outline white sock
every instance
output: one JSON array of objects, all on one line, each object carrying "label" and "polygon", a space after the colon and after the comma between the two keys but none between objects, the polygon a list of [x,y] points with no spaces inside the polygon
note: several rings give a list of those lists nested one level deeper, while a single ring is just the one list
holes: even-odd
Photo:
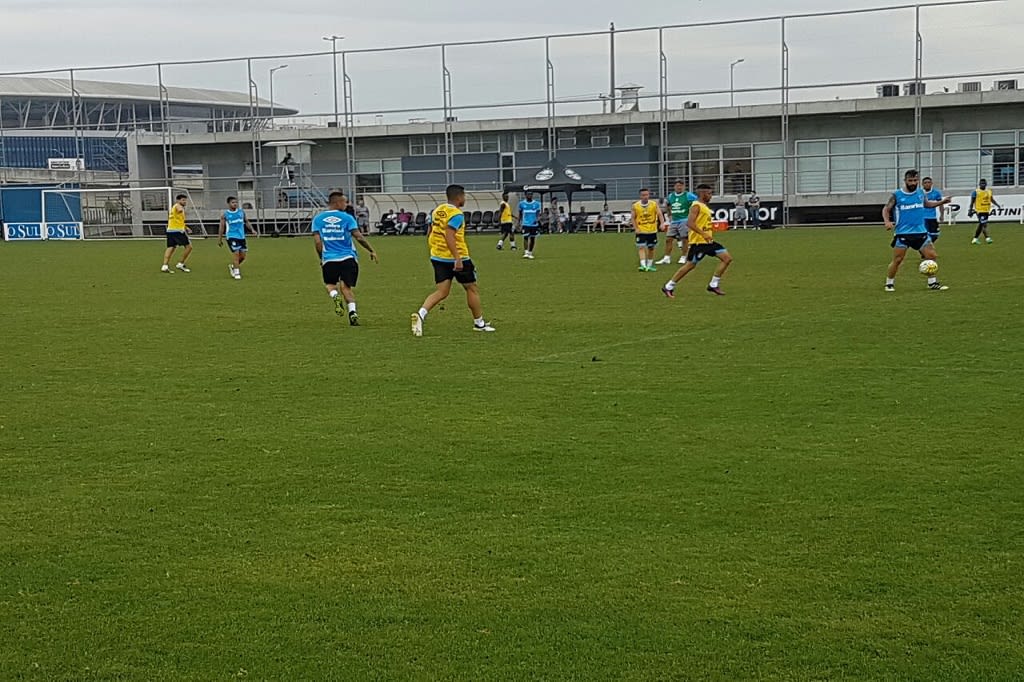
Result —
[{"label": "white sock", "polygon": [[336,290],[334,290],[329,292],[329,294],[332,299],[336,299],[339,295],[339,292]]},{"label": "white sock", "polygon": [[669,280],[667,284],[663,287],[667,290],[672,291],[676,288],[676,282]]},{"label": "white sock", "polygon": [[504,243],[503,240],[499,240],[498,242],[498,246],[501,247],[502,247]]},{"label": "white sock", "polygon": [[894,285],[895,281],[895,279],[893,278],[887,278],[886,281],[886,286]]},{"label": "white sock", "polygon": [[935,283],[939,280],[936,279],[938,278],[933,276],[928,278],[927,283],[930,285]]},{"label": "white sock", "polygon": [[350,302],[347,304],[347,308],[349,312],[356,312],[356,303],[354,302]]},{"label": "white sock", "polygon": [[421,320],[425,320],[427,316],[429,311],[428,310],[424,308],[420,308],[418,312],[418,314],[421,319]]},{"label": "white sock", "polygon": [[720,277],[716,276],[713,276],[710,282],[709,286],[713,288],[717,288],[720,284]]},{"label": "white sock", "polygon": [[646,267],[647,263],[646,259],[644,258],[640,258],[640,266],[642,267]]},{"label": "white sock", "polygon": [[481,317],[474,320],[474,324],[479,327],[485,326],[485,321],[483,317]]}]

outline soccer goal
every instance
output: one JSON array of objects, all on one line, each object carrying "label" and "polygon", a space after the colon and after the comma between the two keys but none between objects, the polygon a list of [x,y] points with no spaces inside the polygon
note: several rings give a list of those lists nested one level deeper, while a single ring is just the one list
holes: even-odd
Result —
[{"label": "soccer goal", "polygon": [[[55,189],[43,190],[41,194],[41,219],[50,238],[63,239],[119,239],[161,236],[165,228],[167,215],[175,195],[182,194],[189,196],[188,190],[176,190],[171,187],[121,188]],[[194,218],[197,212],[193,211],[186,224],[199,236],[206,235],[202,221]],[[79,233],[75,236],[74,225],[78,225]],[[190,198],[188,208],[195,208]]]}]

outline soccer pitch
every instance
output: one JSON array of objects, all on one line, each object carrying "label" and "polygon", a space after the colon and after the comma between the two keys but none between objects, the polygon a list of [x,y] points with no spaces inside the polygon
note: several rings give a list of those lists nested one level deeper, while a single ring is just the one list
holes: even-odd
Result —
[{"label": "soccer pitch", "polygon": [[498,333],[474,334],[461,290],[430,316],[422,339],[412,338],[407,321],[433,286],[423,238],[372,238],[383,264],[362,263],[359,329],[332,314],[310,239],[253,239],[241,282],[228,278],[228,254],[211,240],[197,242],[191,274],[159,275],[162,242],[0,244],[4,320],[0,435],[0,679],[756,679],[1016,680],[1024,669],[1024,473],[1021,387],[1024,382],[1024,276],[1016,262],[1024,244],[1021,227],[995,225],[993,246],[969,246],[973,226],[949,227],[938,245],[945,292],[929,292],[910,257],[892,295],[882,292],[889,237],[880,227],[728,233],[721,238],[736,258],[719,299],[703,291],[713,267],[705,262],[669,302],[658,291],[676,266],[638,274],[631,235],[565,235],[539,239],[536,262],[494,249],[495,237],[470,237],[487,316]]}]

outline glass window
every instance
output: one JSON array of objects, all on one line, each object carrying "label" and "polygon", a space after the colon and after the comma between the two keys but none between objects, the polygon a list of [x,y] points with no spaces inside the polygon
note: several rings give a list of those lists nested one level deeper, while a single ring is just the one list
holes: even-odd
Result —
[{"label": "glass window", "polygon": [[763,195],[776,194],[783,194],[783,180],[784,162],[783,145],[779,143],[754,144],[753,149],[754,158],[753,165],[754,181],[750,191]]},{"label": "glass window", "polygon": [[665,173],[667,182],[669,187],[663,190],[665,196],[672,191],[672,186],[678,178],[687,183],[688,187],[692,190],[690,183],[690,150],[687,148],[675,148],[666,150],[666,169]]},{"label": "glass window", "polygon": [[978,180],[981,176],[979,167],[980,155],[980,135],[976,133],[958,133],[945,135],[945,147],[946,151],[944,155],[945,177],[945,183],[947,187],[956,188],[966,188],[975,187]]},{"label": "glass window", "polygon": [[399,192],[403,191],[402,163],[400,159],[382,160],[382,179],[383,191],[388,192]]},{"label": "glass window", "polygon": [[828,189],[828,169],[829,165],[827,141],[800,141],[796,143],[797,193],[826,193]]},{"label": "glass window", "polygon": [[503,185],[513,184],[515,181],[515,156],[511,153],[506,153],[501,155],[501,181]]},{"label": "glass window", "polygon": [[860,138],[850,140],[830,140],[829,179],[830,183],[829,191],[837,193],[848,193],[860,191],[860,173],[863,161]]},{"label": "glass window", "polygon": [[481,152],[486,153],[496,153],[500,150],[499,138],[496,136],[483,136],[481,142]]},{"label": "glass window", "polygon": [[558,149],[572,149],[576,148],[576,129],[560,129],[557,134],[557,145]]},{"label": "glass window", "polygon": [[864,189],[868,191],[890,191],[898,186],[898,168],[896,152],[896,139],[892,137],[880,137],[864,139]]},{"label": "glass window", "polygon": [[724,147],[722,151],[724,180],[724,191],[736,194],[742,194],[749,193],[752,182],[752,150],[750,145]]},{"label": "glass window", "polygon": [[721,171],[721,147],[696,147],[691,149],[692,187],[702,184],[707,184],[711,186],[717,195],[722,192]]},{"label": "glass window", "polygon": [[423,138],[417,137],[412,137],[409,142],[409,152],[411,156],[419,156],[425,154],[424,143]]},{"label": "glass window", "polygon": [[610,129],[606,128],[600,128],[592,131],[591,142],[591,146],[595,148],[602,148],[609,147],[611,143]]},{"label": "glass window", "polygon": [[624,133],[624,146],[644,146],[644,130],[642,126],[626,126]]},{"label": "glass window", "polygon": [[592,147],[592,135],[590,129],[577,129],[575,137],[575,148],[585,149]]},{"label": "glass window", "polygon": [[546,131],[526,131],[520,132],[514,134],[514,145],[515,151],[538,151],[546,149]]}]

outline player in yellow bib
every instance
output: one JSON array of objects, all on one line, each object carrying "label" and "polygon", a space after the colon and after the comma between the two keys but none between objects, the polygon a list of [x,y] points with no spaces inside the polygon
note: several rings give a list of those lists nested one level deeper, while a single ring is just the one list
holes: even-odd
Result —
[{"label": "player in yellow bib", "polygon": [[1001,209],[1001,205],[995,200],[992,190],[987,188],[987,179],[981,179],[978,188],[972,194],[968,215],[971,217],[977,215],[979,224],[972,241],[973,245],[980,244],[980,238],[983,234],[988,245],[994,243],[988,232],[988,225],[991,211],[993,205]]},{"label": "player in yellow bib", "polygon": [[501,202],[498,209],[498,220],[501,232],[501,236],[497,244],[497,250],[503,250],[506,238],[510,243],[510,247],[512,251],[517,251],[516,241],[515,243],[514,220],[512,210],[509,201],[509,197],[508,193],[503,193]]},{"label": "player in yellow bib", "polygon": [[650,191],[646,188],[640,190],[640,200],[632,205],[632,219],[636,237],[636,245],[639,253],[640,265],[638,269],[642,272],[655,272],[654,256],[658,240],[658,232],[666,230],[666,225],[664,215],[658,203],[651,200]]},{"label": "player in yellow bib", "polygon": [[192,252],[192,247],[188,235],[189,229],[186,224],[185,206],[187,205],[187,196],[183,194],[178,194],[169,211],[166,232],[166,247],[161,272],[170,274],[174,272],[169,265],[171,258],[178,247],[185,247],[181,260],[175,266],[177,270],[186,273],[191,272],[186,263]]},{"label": "player in yellow bib", "polygon": [[434,272],[436,290],[427,297],[419,311],[411,315],[412,332],[417,338],[423,335],[423,324],[430,310],[445,300],[450,295],[453,279],[459,282],[466,291],[467,303],[474,317],[474,330],[481,332],[495,332],[494,328],[483,317],[475,266],[471,259],[465,235],[466,223],[462,208],[466,204],[465,188],[459,185],[450,185],[446,190],[447,202],[440,205],[432,212],[428,238],[430,257]]},{"label": "player in yellow bib", "polygon": [[724,246],[716,241],[713,230],[713,210],[709,207],[714,192],[708,184],[702,184],[697,187],[698,200],[691,208],[687,226],[689,231],[688,235],[689,249],[686,262],[662,289],[662,293],[669,298],[674,298],[675,286],[707,256],[718,258],[720,262],[706,290],[718,296],[724,295],[720,288],[721,279],[733,259]]}]

